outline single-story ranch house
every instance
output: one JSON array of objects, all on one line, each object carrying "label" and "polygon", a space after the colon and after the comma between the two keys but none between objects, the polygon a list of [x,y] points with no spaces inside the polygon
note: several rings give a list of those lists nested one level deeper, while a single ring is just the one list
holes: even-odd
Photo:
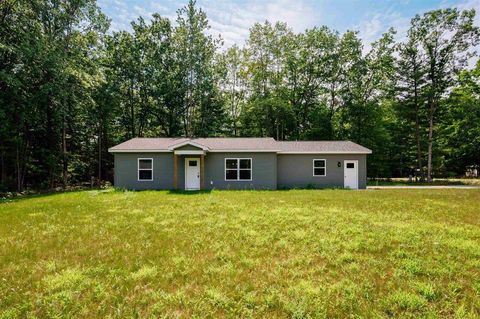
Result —
[{"label": "single-story ranch house", "polygon": [[188,190],[211,189],[272,189],[313,187],[317,188],[334,187],[342,187],[354,189],[366,189],[366,154],[371,154],[371,150],[350,141],[277,141],[272,138],[134,138],[109,149],[114,155],[114,183],[116,187],[136,190],[151,189],[183,189]]}]

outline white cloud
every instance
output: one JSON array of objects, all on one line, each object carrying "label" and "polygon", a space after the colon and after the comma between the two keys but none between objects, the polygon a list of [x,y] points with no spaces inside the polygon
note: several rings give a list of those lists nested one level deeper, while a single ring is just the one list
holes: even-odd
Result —
[{"label": "white cloud", "polygon": [[[466,0],[462,2],[457,6],[457,7],[462,10],[471,9],[475,9],[476,13],[474,24],[479,27],[480,27],[480,1],[476,0]],[[468,67],[470,68],[474,68],[478,60],[478,56],[476,56],[469,59],[468,63]],[[476,51],[478,55],[480,51],[480,45],[478,45],[471,51]]]},{"label": "white cloud", "polygon": [[367,51],[371,48],[372,43],[380,38],[382,34],[386,32],[390,28],[394,28],[396,32],[395,39],[397,41],[405,40],[410,23],[411,17],[407,17],[403,16],[398,12],[391,10],[384,12],[375,12],[366,16],[354,29],[359,31],[359,35],[362,39],[364,43],[364,50]]},{"label": "white cloud", "polygon": [[162,5],[157,2],[153,1],[151,1],[149,5],[155,12],[167,12],[169,11],[167,7]]},{"label": "white cloud", "polygon": [[235,44],[242,46],[248,37],[249,29],[257,22],[263,22],[267,20],[273,23],[278,21],[285,22],[296,32],[301,32],[318,24],[319,14],[314,12],[313,8],[310,7],[305,0],[291,1],[286,0],[260,1],[253,1],[247,2],[241,5],[227,1],[213,1],[207,0],[199,4],[207,14],[210,21],[211,28],[210,33],[214,35],[220,34],[224,40],[224,46],[229,47]]},{"label": "white cloud", "polygon": [[[322,18],[322,12],[318,12],[313,0],[299,0],[295,1],[283,0],[245,0],[241,2],[225,0],[198,0],[197,5],[205,11],[209,20],[211,28],[208,33],[216,37],[220,34],[224,41],[224,48],[229,47],[235,44],[243,46],[248,37],[250,28],[257,22],[261,23],[267,20],[273,23],[277,21],[285,22],[295,32],[301,32],[308,28],[322,25],[322,21],[328,20],[328,17]],[[406,15],[399,8],[409,5],[409,0],[401,0],[389,8],[366,11],[363,17],[360,11],[357,19],[348,23],[348,19],[344,21],[345,29],[357,30],[365,45],[364,50],[368,51],[374,41],[380,38],[382,34],[392,27],[397,31],[396,40],[401,41],[405,39],[412,16]],[[100,5],[112,19],[111,29],[115,31],[124,30],[131,30],[131,22],[141,16],[148,20],[155,11],[174,22],[176,18],[176,10],[185,5],[186,1],[167,0],[160,3],[156,0],[138,1],[132,6],[121,0],[98,0]],[[480,0],[441,0],[437,5],[428,10],[439,8],[456,6],[460,9],[468,9],[473,8],[477,9],[476,25],[480,25]]]},{"label": "white cloud", "polygon": [[[382,34],[392,27],[397,31],[395,38],[396,41],[401,41],[405,40],[410,25],[410,21],[413,16],[404,16],[399,12],[392,9],[385,11],[376,11],[366,15],[354,29],[359,30],[360,37],[364,40],[364,50],[368,51],[371,46],[371,43],[380,38]],[[478,27],[480,24],[480,1],[476,0],[466,0],[459,3],[457,2],[453,3],[447,0],[443,0],[442,2],[439,2],[438,6],[430,8],[429,10],[433,10],[441,8],[456,7],[461,10],[470,9],[474,8],[476,10],[477,14],[475,18],[475,23]],[[418,12],[418,14],[422,14],[422,12]]]},{"label": "white cloud", "polygon": [[471,9],[475,9],[476,13],[475,20],[475,25],[480,26],[480,1],[476,0],[467,0],[460,2],[457,6],[458,8],[462,10]]}]

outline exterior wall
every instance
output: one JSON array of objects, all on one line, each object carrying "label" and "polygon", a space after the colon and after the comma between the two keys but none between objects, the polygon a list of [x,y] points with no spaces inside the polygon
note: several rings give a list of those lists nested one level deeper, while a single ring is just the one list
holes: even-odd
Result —
[{"label": "exterior wall", "polygon": [[[276,153],[217,153],[207,153],[205,160],[205,189],[211,189],[277,189],[277,157]],[[252,181],[225,181],[225,158],[252,158]]]},{"label": "exterior wall", "polygon": [[[138,190],[153,189],[173,189],[173,157],[172,153],[114,153],[114,187]],[[153,158],[153,181],[138,181],[138,158]]]},{"label": "exterior wall", "polygon": [[178,155],[177,164],[178,173],[177,174],[177,189],[182,190],[186,189],[185,188],[185,159],[188,158],[193,158],[200,159],[200,155]]},{"label": "exterior wall", "polygon": [[[317,188],[340,187],[344,187],[344,160],[358,160],[358,185],[360,189],[366,189],[366,155],[350,154],[339,154],[335,155],[329,154],[288,154],[280,155],[279,153],[277,161],[277,170],[278,188],[304,188],[310,186]],[[326,159],[326,176],[313,176],[313,159]],[[336,166],[339,161],[341,162],[341,167]]]},{"label": "exterior wall", "polygon": [[[275,153],[208,153],[205,157],[205,189],[276,189],[277,185],[277,157]],[[114,153],[114,165],[115,169],[114,180],[115,187],[138,190],[153,189],[173,189],[173,153]],[[252,158],[252,181],[225,181],[225,158]],[[138,181],[138,169],[137,165],[138,158],[153,158],[153,181]],[[178,155],[178,162],[177,189],[184,189],[185,185],[185,158],[201,158],[197,155]]]},{"label": "exterior wall", "polygon": [[[366,188],[366,155],[321,155],[293,154],[278,155],[274,153],[210,153],[205,156],[204,180],[206,189],[266,189],[289,188],[304,188],[310,186],[319,188],[326,187],[343,187],[344,179],[344,160],[358,160],[358,182],[361,189]],[[173,189],[173,153],[114,153],[114,183],[115,187],[138,190],[153,189]],[[225,181],[225,158],[252,158],[252,181]],[[138,158],[153,158],[153,181],[138,181]],[[185,158],[199,158],[199,155],[179,155],[178,160],[178,189],[184,189],[185,183]],[[313,159],[326,159],[327,172],[325,177],[313,176]],[[341,167],[337,166],[337,161],[341,161]]]}]

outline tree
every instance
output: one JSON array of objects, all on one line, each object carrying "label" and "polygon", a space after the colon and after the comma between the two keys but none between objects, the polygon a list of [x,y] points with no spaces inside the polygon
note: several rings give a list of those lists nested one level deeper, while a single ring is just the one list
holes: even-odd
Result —
[{"label": "tree", "polygon": [[452,9],[436,10],[414,18],[405,42],[394,45],[394,30],[389,31],[367,49],[356,31],[341,34],[324,26],[296,33],[283,22],[253,24],[245,46],[228,48],[221,54],[221,38],[211,37],[206,13],[191,1],[177,12],[176,22],[154,13],[149,21],[139,18],[132,22],[132,30],[108,33],[108,19],[101,13],[94,0],[15,0],[0,1],[0,152],[0,191],[29,188],[50,188],[86,182],[96,175],[99,181],[112,178],[113,160],[107,148],[128,138],[147,136],[269,136],[281,140],[328,139],[350,139],[375,150],[368,162],[369,176],[403,176],[405,168],[418,167],[421,171],[427,158],[429,181],[434,167],[437,174],[463,174],[467,166],[478,165],[479,106],[479,66],[470,71],[466,62],[474,56],[474,48],[479,42],[479,29],[473,23],[474,11]]},{"label": "tree", "polygon": [[389,101],[392,94],[392,85],[394,76],[393,41],[394,30],[390,30],[377,41],[373,43],[371,48],[364,57],[361,52],[361,43],[353,38],[349,42],[356,44],[349,61],[350,65],[348,72],[345,76],[346,86],[342,97],[343,105],[338,115],[337,138],[348,139],[376,150],[369,159],[369,171],[374,176],[388,175],[389,169],[387,160],[390,143],[390,135],[385,126],[385,115],[388,114],[387,109],[390,105]]},{"label": "tree", "polygon": [[480,168],[480,61],[477,61],[476,67],[472,70],[466,71],[462,71],[459,76],[459,86],[454,88],[448,99],[444,102],[446,111],[442,116],[440,125],[441,139],[440,143],[449,155],[446,159],[446,166],[449,171],[456,175],[463,175],[466,170],[469,166]]},{"label": "tree", "polygon": [[235,45],[228,49],[220,58],[220,63],[223,68],[223,72],[220,85],[228,116],[228,127],[227,132],[234,136],[239,136],[241,127],[240,116],[244,111],[243,109],[246,97],[245,64],[245,52],[237,46]]},{"label": "tree", "polygon": [[71,1],[53,0],[51,1],[7,1],[0,4],[2,30],[6,30],[1,36],[3,59],[1,85],[6,91],[0,104],[12,106],[5,113],[14,132],[7,139],[10,147],[14,149],[14,163],[16,189],[20,191],[24,186],[25,178],[28,174],[31,181],[39,180],[53,186],[56,180],[58,164],[61,163],[62,184],[66,186],[68,182],[69,144],[71,140],[74,115],[73,107],[80,101],[86,102],[90,101],[88,80],[91,69],[83,68],[97,47],[98,35],[106,30],[108,22],[95,5],[95,1],[87,0]]},{"label": "tree", "polygon": [[210,28],[206,15],[201,9],[197,9],[195,1],[189,0],[187,6],[178,10],[177,26],[174,31],[174,43],[176,55],[176,63],[181,80],[178,92],[184,101],[182,110],[184,131],[185,136],[206,136],[219,134],[222,125],[224,113],[223,106],[220,97],[218,85],[218,74],[215,65],[215,54],[219,44],[219,40],[215,40],[205,32]]},{"label": "tree", "polygon": [[[402,43],[398,45],[399,58],[397,62],[397,87],[396,87],[398,103],[398,112],[400,112],[400,118],[408,119],[405,125],[410,126],[412,121],[414,128],[414,137],[416,145],[416,165],[420,173],[421,179],[423,179],[423,167],[422,160],[423,156],[422,149],[422,142],[421,119],[425,113],[424,106],[424,93],[426,80],[427,68],[424,54],[420,47],[419,36],[414,28],[408,31],[408,39],[406,43]],[[407,130],[406,134],[410,134]]]},{"label": "tree", "polygon": [[332,53],[325,66],[325,77],[323,80],[323,86],[324,98],[328,107],[328,139],[333,139],[338,138],[341,134],[337,120],[336,115],[345,103],[344,99],[347,95],[349,87],[349,78],[359,64],[362,56],[362,45],[361,41],[358,37],[356,32],[352,31],[348,31],[340,36],[336,33],[333,39],[327,50]]},{"label": "tree", "polygon": [[418,34],[419,40],[425,53],[426,63],[428,67],[426,93],[428,109],[428,148],[427,181],[432,182],[432,157],[434,137],[433,135],[436,113],[441,104],[441,100],[448,91],[454,85],[456,76],[461,68],[465,66],[471,54],[470,48],[478,44],[479,38],[479,29],[474,24],[475,10],[470,10],[460,11],[457,9],[443,9],[425,13],[422,17],[417,15],[412,21],[411,31]]},{"label": "tree", "polygon": [[327,126],[331,129],[331,121],[325,118],[312,117],[311,114],[324,114],[326,103],[321,99],[327,90],[325,87],[332,70],[331,66],[335,63],[336,59],[332,49],[337,43],[338,39],[338,35],[325,27],[306,30],[304,34],[300,34],[288,37],[284,60],[286,81],[284,92],[285,98],[291,103],[295,117],[295,125],[291,136],[297,139],[310,138],[331,138],[326,131],[319,128]]},{"label": "tree", "polygon": [[289,118],[292,114],[289,110],[292,106],[291,94],[287,93],[288,89],[285,82],[286,73],[285,66],[285,59],[289,45],[294,41],[292,32],[285,23],[277,23],[273,25],[267,21],[263,24],[257,23],[251,28],[246,50],[248,79],[248,105],[245,109],[246,113],[243,119],[246,135],[269,136],[284,139],[290,135],[291,127],[287,122],[292,122],[293,118]]}]

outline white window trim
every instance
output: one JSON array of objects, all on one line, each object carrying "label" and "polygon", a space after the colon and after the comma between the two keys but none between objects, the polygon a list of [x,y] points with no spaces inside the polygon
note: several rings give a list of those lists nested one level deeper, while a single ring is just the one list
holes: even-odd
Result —
[{"label": "white window trim", "polygon": [[[252,158],[225,158],[224,163],[224,180],[227,182],[235,182],[252,181],[253,179],[253,162]],[[237,179],[227,179],[226,174],[227,176],[227,170],[226,164],[227,160],[237,160]],[[250,179],[240,179],[240,160],[250,160]],[[233,169],[227,169],[229,170],[235,170]],[[241,169],[244,170],[248,170],[246,169]]]},{"label": "white window trim", "polygon": [[[148,181],[153,181],[153,158],[138,158],[137,161],[137,181],[141,182]],[[140,179],[140,165],[140,160],[150,160],[152,165],[151,168],[152,169],[141,169],[142,170],[150,170],[152,173],[152,178],[150,179]]]},{"label": "white window trim", "polygon": [[[325,177],[327,174],[327,160],[325,159],[313,159],[312,162],[312,172],[314,177]],[[324,175],[316,175],[315,172],[315,161],[324,161],[325,165],[325,167],[316,167],[319,168],[324,168],[325,172]]]}]

